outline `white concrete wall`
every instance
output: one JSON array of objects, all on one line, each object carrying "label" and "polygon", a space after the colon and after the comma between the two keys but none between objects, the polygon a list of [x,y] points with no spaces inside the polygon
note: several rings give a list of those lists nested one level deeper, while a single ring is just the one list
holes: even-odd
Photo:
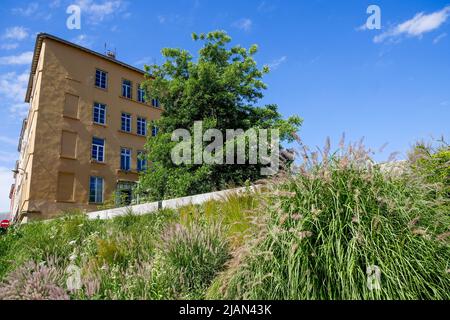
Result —
[{"label": "white concrete wall", "polygon": [[226,200],[226,197],[230,195],[244,193],[247,191],[253,192],[260,188],[260,186],[252,186],[248,188],[246,187],[226,190],[191,196],[143,204],[100,211],[92,212],[88,213],[87,215],[89,219],[109,219],[131,213],[137,215],[141,215],[155,212],[161,209],[175,209],[192,204],[197,205],[213,200],[217,200],[219,201]]}]

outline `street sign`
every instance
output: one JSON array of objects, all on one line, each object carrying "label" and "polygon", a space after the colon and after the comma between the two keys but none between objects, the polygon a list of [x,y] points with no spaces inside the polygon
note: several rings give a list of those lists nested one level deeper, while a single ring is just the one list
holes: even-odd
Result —
[{"label": "street sign", "polygon": [[0,223],[0,228],[2,228],[7,229],[10,225],[10,221],[8,220],[2,220]]}]

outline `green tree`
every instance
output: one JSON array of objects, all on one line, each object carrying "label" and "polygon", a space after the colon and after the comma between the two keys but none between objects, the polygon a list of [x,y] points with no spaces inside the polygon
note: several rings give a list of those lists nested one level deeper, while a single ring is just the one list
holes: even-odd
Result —
[{"label": "green tree", "polygon": [[[225,31],[216,31],[205,34],[193,34],[193,40],[203,42],[196,59],[186,50],[170,48],[163,49],[162,54],[165,60],[164,64],[146,66],[146,81],[141,85],[146,93],[146,99],[157,98],[164,110],[161,119],[151,124],[158,127],[157,137],[149,137],[146,146],[149,163],[149,170],[141,176],[137,189],[138,193],[148,195],[152,200],[201,193],[241,184],[248,180],[253,181],[260,178],[260,165],[175,165],[171,159],[171,150],[178,143],[171,141],[172,132],[177,129],[187,129],[192,133],[194,121],[203,121],[203,131],[214,127],[225,134],[225,129],[278,128],[280,132],[280,141],[292,141],[302,122],[301,117],[293,116],[284,121],[278,111],[276,105],[256,106],[267,86],[262,80],[263,75],[269,72],[269,67],[258,68],[254,56],[259,49],[254,44],[248,49],[230,45],[231,39]],[[234,138],[226,143],[236,143]]]}]

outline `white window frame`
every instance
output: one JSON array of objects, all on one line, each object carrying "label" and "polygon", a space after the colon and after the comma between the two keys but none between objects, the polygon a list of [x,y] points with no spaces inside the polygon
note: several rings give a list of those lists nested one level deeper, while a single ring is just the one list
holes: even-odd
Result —
[{"label": "white window frame", "polygon": [[[94,137],[93,136],[91,144],[92,142],[91,156],[92,160],[99,162],[104,162],[105,160],[105,139],[100,138],[96,137]],[[94,139],[102,140],[103,141],[103,145],[97,144],[94,143]],[[94,148],[96,151],[96,157],[95,159],[93,154],[94,152]],[[99,154],[100,156],[100,151],[101,149],[102,160],[98,160],[100,159]]]},{"label": "white window frame", "polygon": [[[132,99],[132,80],[122,79],[122,96],[128,99]],[[125,84],[125,82],[129,82],[129,84]]]},{"label": "white window frame", "polygon": [[[146,136],[147,132],[147,122],[146,118],[142,117],[137,117],[137,134],[142,136]],[[143,129],[143,133],[142,131]]]},{"label": "white window frame", "polygon": [[[106,123],[106,113],[107,105],[102,103],[94,102],[93,111],[93,122],[97,124],[100,124],[105,125]],[[102,119],[100,115],[101,113],[103,107],[103,122],[98,121],[97,122],[95,118],[95,114],[96,108],[98,111],[99,118],[98,120]]]},{"label": "white window frame", "polygon": [[[123,112],[122,111],[121,120],[121,130],[125,132],[131,132],[132,130],[132,118],[131,114]],[[127,129],[128,126],[128,131]]]},{"label": "white window frame", "polygon": [[[108,74],[107,72],[100,69],[96,69],[95,80],[95,85],[97,88],[106,89],[107,89],[108,85]],[[97,85],[97,73],[101,74],[100,75],[99,85]],[[104,87],[102,86],[103,80],[102,82],[104,76]]]},{"label": "white window frame", "polygon": [[[120,165],[120,169],[124,171],[130,171],[131,169],[131,150],[132,149],[123,147],[121,148]],[[123,168],[122,163],[122,157],[125,157],[125,159],[128,159],[128,167],[127,169],[125,165]]]},{"label": "white window frame", "polygon": [[[90,176],[89,185],[89,203],[99,204],[103,203],[104,197],[104,181],[103,177],[94,176]],[[94,191],[94,201],[91,201],[91,196],[92,192],[93,191]],[[94,179],[94,190],[93,190],[92,189],[92,179]],[[99,186],[101,187],[101,190],[98,190]]]},{"label": "white window frame", "polygon": [[137,91],[137,98],[138,102],[145,103],[145,90],[140,87],[140,86],[139,84]]}]

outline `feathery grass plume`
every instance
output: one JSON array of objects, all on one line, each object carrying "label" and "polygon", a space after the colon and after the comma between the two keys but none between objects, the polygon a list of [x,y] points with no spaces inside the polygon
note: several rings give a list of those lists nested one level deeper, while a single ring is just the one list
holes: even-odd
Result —
[{"label": "feathery grass plume", "polygon": [[177,224],[171,226],[163,233],[160,251],[160,263],[159,267],[162,275],[162,279],[170,289],[170,293],[172,297],[189,297],[200,298],[203,296],[203,292],[209,285],[218,272],[222,271],[226,262],[230,257],[228,241],[224,238],[221,227],[218,225],[201,226],[195,223],[188,226]]},{"label": "feathery grass plume", "polygon": [[[268,211],[270,218],[262,239],[246,247],[247,254],[237,267],[231,269],[227,276],[217,280],[211,296],[229,299],[450,299],[450,279],[447,274],[450,251],[449,245],[436,239],[450,228],[447,206],[448,200],[436,195],[437,186],[428,183],[418,176],[413,179],[407,173],[397,176],[383,171],[370,160],[371,151],[366,151],[361,141],[359,144],[349,144],[346,149],[332,154],[327,161],[313,162],[310,154],[304,155],[306,174],[299,174],[283,184],[273,186],[273,192],[294,192],[296,197],[280,197],[281,206]],[[370,266],[377,266],[378,275],[365,274]],[[283,219],[286,214],[291,216],[301,214],[301,219]],[[373,276],[377,276],[377,286],[373,285]],[[410,222],[416,219],[413,228]],[[341,164],[345,158],[345,167]]]},{"label": "feathery grass plume", "polygon": [[60,286],[63,282],[63,272],[55,264],[54,259],[48,259],[48,263],[38,263],[34,261],[29,261],[9,274],[0,286],[0,300],[69,300],[69,296],[64,288]]}]

